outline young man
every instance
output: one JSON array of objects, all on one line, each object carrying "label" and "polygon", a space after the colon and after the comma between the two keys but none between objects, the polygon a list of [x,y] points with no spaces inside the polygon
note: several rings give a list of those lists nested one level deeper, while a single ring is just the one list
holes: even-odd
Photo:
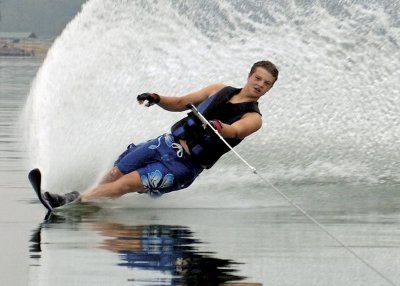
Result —
[{"label": "young man", "polygon": [[[171,129],[171,134],[164,134],[155,139],[137,145],[131,144],[120,156],[113,167],[103,179],[98,186],[82,193],[73,192],[61,195],[45,193],[45,197],[53,208],[75,201],[88,202],[104,198],[117,198],[130,192],[147,193],[152,196],[157,196],[188,187],[203,170],[210,168],[222,155],[230,150],[219,137],[200,121],[192,112],[186,117],[174,124]],[[260,61],[253,65],[248,76],[245,86],[241,89],[234,88],[223,84],[213,84],[195,92],[180,97],[168,96],[163,96],[153,93],[145,93],[137,96],[138,102],[149,107],[156,104],[168,111],[183,111],[188,109],[190,104],[196,105],[198,109],[218,132],[232,147],[237,145],[246,137],[261,128],[262,120],[257,101],[267,92],[271,89],[278,78],[278,71],[274,64],[268,61]]]}]

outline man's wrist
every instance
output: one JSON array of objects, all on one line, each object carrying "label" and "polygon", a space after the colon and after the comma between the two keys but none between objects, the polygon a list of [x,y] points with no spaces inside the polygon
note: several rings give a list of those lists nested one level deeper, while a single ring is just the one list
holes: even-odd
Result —
[{"label": "man's wrist", "polygon": [[157,104],[160,102],[160,95],[156,93],[151,93],[151,96],[153,97],[153,101],[156,105]]}]

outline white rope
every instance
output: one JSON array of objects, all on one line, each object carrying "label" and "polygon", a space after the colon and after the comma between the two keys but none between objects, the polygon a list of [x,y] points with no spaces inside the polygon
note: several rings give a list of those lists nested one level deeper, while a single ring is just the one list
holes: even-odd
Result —
[{"label": "white rope", "polygon": [[254,174],[258,175],[259,178],[267,184],[288,202],[299,211],[307,218],[316,225],[325,233],[351,254],[362,263],[378,275],[383,279],[393,286],[398,286],[381,272],[372,265],[365,260],[333,234],[313,217],[309,214],[302,208],[292,201],[293,200],[275,186],[268,180],[258,173],[256,169],[252,166],[230,146],[230,145],[218,132],[211,124],[197,109],[193,104],[189,104],[188,106],[192,111],[201,121],[204,124],[211,128],[211,129],[225,144],[239,159],[249,167]]}]

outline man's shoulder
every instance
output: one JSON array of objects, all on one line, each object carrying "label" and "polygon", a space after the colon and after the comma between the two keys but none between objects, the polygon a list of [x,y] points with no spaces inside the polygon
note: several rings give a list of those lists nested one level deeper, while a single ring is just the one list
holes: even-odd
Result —
[{"label": "man's shoulder", "polygon": [[220,83],[215,83],[213,84],[212,84],[206,87],[207,91],[208,89],[209,96],[210,96],[218,92],[227,86],[226,84]]},{"label": "man's shoulder", "polygon": [[226,84],[222,83],[214,83],[208,86],[218,89],[221,89],[227,86]]}]

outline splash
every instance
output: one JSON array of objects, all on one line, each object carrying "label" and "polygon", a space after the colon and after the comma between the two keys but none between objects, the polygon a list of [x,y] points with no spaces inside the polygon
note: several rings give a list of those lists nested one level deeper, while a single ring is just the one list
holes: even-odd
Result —
[{"label": "splash", "polygon": [[[261,59],[268,59],[276,63],[280,70],[280,77],[274,88],[262,99],[261,108],[265,121],[263,129],[241,144],[237,150],[265,176],[277,183],[322,182],[359,182],[400,181],[400,151],[400,82],[399,52],[400,34],[397,3],[376,1],[367,6],[362,3],[341,1],[339,6],[333,6],[326,1],[281,2],[257,1],[246,3],[239,1],[173,1],[130,1],[92,0],[87,3],[54,43],[37,75],[30,92],[26,108],[31,164],[44,170],[46,188],[54,190],[84,189],[96,180],[97,176],[111,165],[116,156],[132,141],[139,142],[169,131],[169,126],[185,114],[170,113],[155,107],[146,109],[136,103],[135,96],[147,90],[165,95],[180,95],[197,90],[213,82],[222,82],[235,86],[243,86],[252,63]],[[242,190],[251,185],[260,186],[240,161],[232,167],[236,159],[230,153],[218,163],[213,170],[203,175],[191,188],[195,190],[213,182],[220,193],[231,192],[233,185],[239,202]],[[228,184],[220,184],[221,176]]]}]

